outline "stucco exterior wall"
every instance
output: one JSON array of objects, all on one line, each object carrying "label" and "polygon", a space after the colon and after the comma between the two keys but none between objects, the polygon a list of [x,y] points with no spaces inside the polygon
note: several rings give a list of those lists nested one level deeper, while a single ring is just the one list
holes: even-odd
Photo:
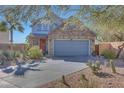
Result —
[{"label": "stucco exterior wall", "polygon": [[48,40],[48,55],[50,56],[54,56],[53,51],[54,53],[54,47],[53,43],[54,45],[54,40],[61,39],[66,39],[64,40],[68,39],[75,40],[75,39],[86,40],[86,39],[90,40],[90,44],[91,54],[93,50],[94,52],[95,48],[95,42],[94,44],[95,40],[95,37],[91,36],[75,36],[71,35],[73,36],[65,35],[58,35],[52,34],[54,35],[49,35]]},{"label": "stucco exterior wall", "polygon": [[[24,43],[20,44],[13,44],[13,50],[17,51],[21,51],[25,50],[26,47],[24,46],[27,44],[22,44]],[[10,50],[11,49],[11,45],[8,43],[0,43],[0,50]]]},{"label": "stucco exterior wall", "polygon": [[[101,55],[103,51],[107,49],[115,51],[117,54],[118,50],[118,46],[122,45],[124,42],[101,42],[97,45],[99,45],[99,54]],[[122,52],[121,50],[120,59],[124,54],[124,49]]]},{"label": "stucco exterior wall", "polygon": [[9,38],[10,40],[9,36],[9,32],[0,32],[0,43],[9,43]]}]

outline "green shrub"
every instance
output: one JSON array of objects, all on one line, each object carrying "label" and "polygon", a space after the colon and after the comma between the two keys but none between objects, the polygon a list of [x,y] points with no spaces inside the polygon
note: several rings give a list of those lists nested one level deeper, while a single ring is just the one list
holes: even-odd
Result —
[{"label": "green shrub", "polygon": [[100,65],[101,65],[99,61],[94,61],[96,62],[89,61],[87,64],[91,69],[94,74],[98,73],[100,69]]},{"label": "green shrub", "polygon": [[25,47],[25,51],[27,51],[31,48],[30,45],[31,44],[26,44]]},{"label": "green shrub", "polygon": [[111,60],[116,58],[116,52],[115,52],[111,50],[107,50],[109,49],[105,50],[104,50],[102,54],[104,57],[108,59],[109,63],[113,73],[116,73],[116,70],[114,62],[115,61]]},{"label": "green shrub", "polygon": [[40,50],[38,46],[34,46],[30,48],[28,52],[29,57],[33,59],[38,59],[42,57],[43,55],[42,51]]},{"label": "green shrub", "polygon": [[116,52],[108,49],[107,49],[103,51],[102,54],[105,58],[110,59],[115,59],[116,57]]},{"label": "green shrub", "polygon": [[8,60],[12,59],[11,52],[8,50],[4,51],[2,51],[1,54],[2,55],[8,59]]},{"label": "green shrub", "polygon": [[19,51],[13,51],[8,50],[4,51],[0,51],[0,65],[3,65],[5,62],[5,64],[9,62],[11,63],[15,63],[17,58],[23,57],[23,54]]},{"label": "green shrub", "polygon": [[21,52],[22,54],[24,59],[26,58],[30,58],[28,56],[28,51],[23,51]]},{"label": "green shrub", "polygon": [[8,61],[6,57],[4,55],[3,56],[1,52],[0,55],[0,65],[2,65],[6,62]]},{"label": "green shrub", "polygon": [[6,57],[8,59],[16,59],[14,58],[19,57],[23,54],[21,52],[17,51],[11,51],[7,50],[9,51],[2,51],[1,54],[2,55]]},{"label": "green shrub", "polygon": [[8,51],[2,51],[2,55],[4,55],[6,57],[10,57],[10,52]]},{"label": "green shrub", "polygon": [[21,57],[22,53],[19,51],[11,51],[11,55],[13,58],[20,57]]},{"label": "green shrub", "polygon": [[15,52],[15,57],[21,57],[22,53],[18,51]]}]

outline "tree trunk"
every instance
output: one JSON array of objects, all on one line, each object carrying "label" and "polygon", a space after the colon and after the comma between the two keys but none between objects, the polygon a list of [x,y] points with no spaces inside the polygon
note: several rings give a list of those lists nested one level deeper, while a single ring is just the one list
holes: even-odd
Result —
[{"label": "tree trunk", "polygon": [[11,29],[10,34],[10,50],[13,50],[13,31]]},{"label": "tree trunk", "polygon": [[118,46],[118,50],[119,49],[117,54],[116,57],[116,58],[120,58],[119,57],[124,47],[124,42],[122,45]]},{"label": "tree trunk", "polygon": [[113,73],[116,73],[116,70],[115,65],[113,61],[114,60],[109,60],[111,68]]},{"label": "tree trunk", "polygon": [[122,49],[119,49],[118,54],[117,52],[116,58],[120,58],[119,57],[121,53]]}]

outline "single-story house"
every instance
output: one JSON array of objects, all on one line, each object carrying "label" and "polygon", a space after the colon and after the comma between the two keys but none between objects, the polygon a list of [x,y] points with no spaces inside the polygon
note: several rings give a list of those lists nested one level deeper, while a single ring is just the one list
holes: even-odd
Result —
[{"label": "single-story house", "polygon": [[[81,23],[75,23],[77,24],[70,23],[72,24],[68,24],[64,22],[61,25],[51,31],[48,31],[48,34],[35,34],[31,36],[30,37],[30,43],[34,45],[37,45],[34,43],[38,43],[39,47],[40,48],[45,51],[47,51],[49,56],[87,56],[91,55],[95,48],[94,49],[94,44],[96,36],[93,31],[92,31],[86,27]],[[38,40],[38,42],[33,42],[33,40]]]}]

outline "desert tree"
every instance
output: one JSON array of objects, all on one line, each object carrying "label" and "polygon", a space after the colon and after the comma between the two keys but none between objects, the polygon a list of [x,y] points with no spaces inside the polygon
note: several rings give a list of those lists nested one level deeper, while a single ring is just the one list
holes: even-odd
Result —
[{"label": "desert tree", "polygon": [[5,18],[5,20],[1,22],[0,27],[0,31],[9,31],[10,33],[10,39],[11,47],[11,51],[13,48],[13,31],[17,31],[22,32],[24,31],[24,29],[21,23],[16,20],[10,16],[6,15]]}]

